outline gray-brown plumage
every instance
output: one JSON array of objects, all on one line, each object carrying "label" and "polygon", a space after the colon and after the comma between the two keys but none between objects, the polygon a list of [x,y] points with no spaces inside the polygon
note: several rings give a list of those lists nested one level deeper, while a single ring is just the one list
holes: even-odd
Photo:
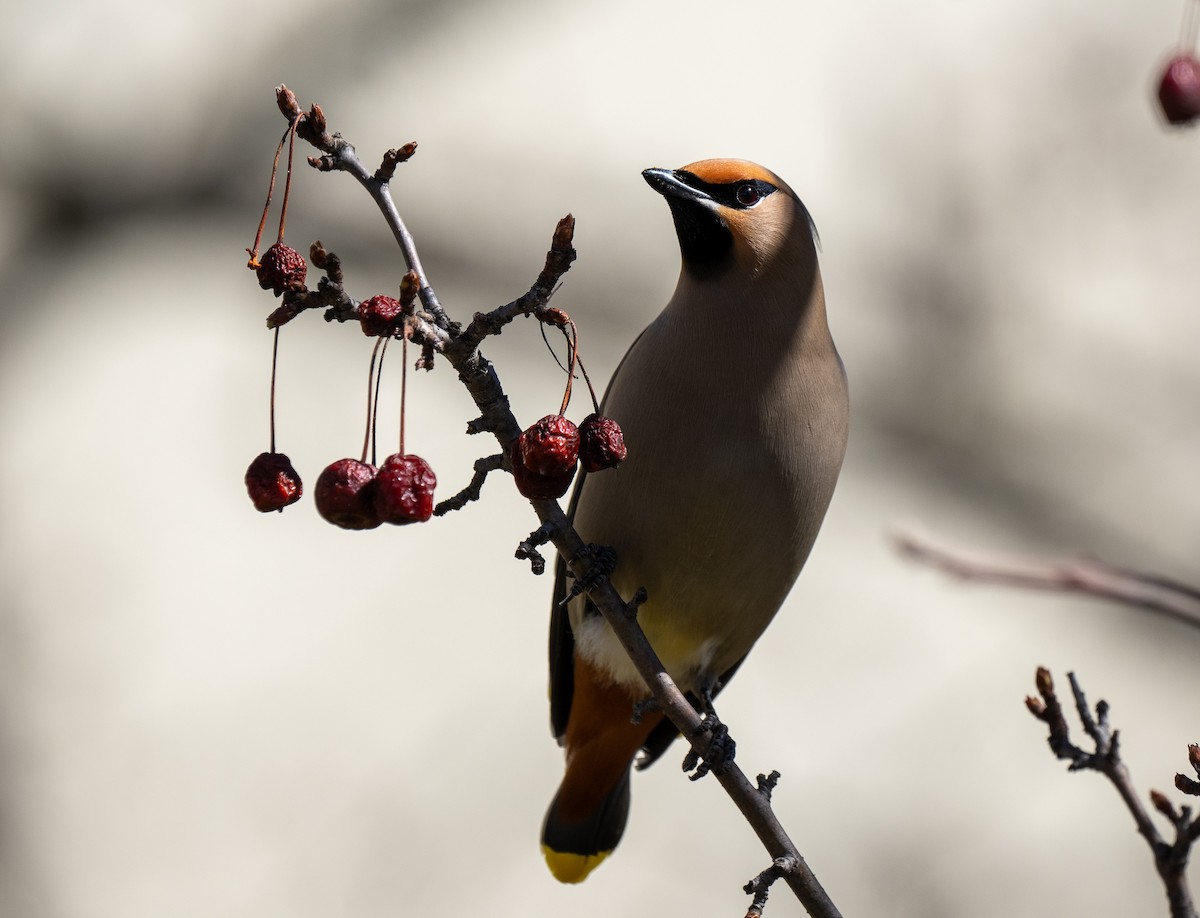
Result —
[{"label": "gray-brown plumage", "polygon": [[[644,177],[669,203],[684,259],[678,285],[669,303],[632,346],[611,381],[602,410],[621,424],[629,450],[628,460],[615,470],[586,476],[572,501],[575,525],[585,541],[614,547],[619,558],[612,582],[626,597],[643,585],[650,596],[638,620],[677,685],[699,698],[712,694],[752,648],[788,594],[815,541],[841,467],[849,425],[845,373],[829,332],[813,233],[807,211],[791,189],[773,173],[745,160],[706,160],[675,170],[647,170]],[[603,619],[580,598],[555,613],[551,633],[552,717],[555,733],[566,747],[567,771],[546,819],[542,847],[557,878],[576,883],[613,849],[622,832],[629,803],[629,765],[640,747],[654,757],[670,742],[674,730],[658,716],[630,725],[629,706],[649,692]]]}]

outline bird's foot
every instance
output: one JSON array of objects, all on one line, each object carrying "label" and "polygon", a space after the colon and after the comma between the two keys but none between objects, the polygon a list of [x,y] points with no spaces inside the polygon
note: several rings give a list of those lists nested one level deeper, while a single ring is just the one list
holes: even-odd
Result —
[{"label": "bird's foot", "polygon": [[717,717],[715,713],[710,711],[703,718],[695,734],[699,736],[707,732],[710,736],[709,744],[702,754],[693,749],[686,755],[682,765],[683,772],[694,772],[688,776],[690,781],[698,780],[711,772],[719,775],[734,762],[736,748],[736,743],[730,735],[728,729]]},{"label": "bird's foot", "polygon": [[585,573],[575,579],[565,598],[559,604],[564,605],[571,600],[601,583],[609,577],[615,568],[617,560],[616,551],[610,547],[588,542],[576,555],[572,561],[585,561],[588,566]]}]

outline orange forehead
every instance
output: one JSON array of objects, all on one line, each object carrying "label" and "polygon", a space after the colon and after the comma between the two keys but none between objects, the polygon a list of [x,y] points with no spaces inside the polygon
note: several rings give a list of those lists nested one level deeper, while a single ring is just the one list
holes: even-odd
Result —
[{"label": "orange forehead", "polygon": [[726,184],[749,180],[762,180],[778,187],[782,184],[780,180],[774,173],[751,161],[735,159],[709,159],[695,162],[682,167],[682,171],[690,172],[705,182],[715,184]]}]

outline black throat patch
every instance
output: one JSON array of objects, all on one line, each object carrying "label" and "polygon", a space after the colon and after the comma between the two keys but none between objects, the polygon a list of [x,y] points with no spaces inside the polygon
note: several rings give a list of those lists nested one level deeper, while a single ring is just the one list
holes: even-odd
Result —
[{"label": "black throat patch", "polygon": [[718,272],[732,258],[733,236],[725,221],[710,209],[697,201],[669,196],[667,200],[674,221],[685,267],[698,277]]}]

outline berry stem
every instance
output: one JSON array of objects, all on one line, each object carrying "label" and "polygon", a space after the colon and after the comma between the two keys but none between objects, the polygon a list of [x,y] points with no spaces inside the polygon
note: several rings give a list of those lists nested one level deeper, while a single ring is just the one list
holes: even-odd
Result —
[{"label": "berry stem", "polygon": [[407,373],[407,345],[409,334],[409,326],[406,318],[402,331],[402,370],[400,416],[400,430],[399,451],[401,455],[405,455],[405,428]]},{"label": "berry stem", "polygon": [[600,415],[600,407],[592,384],[581,357],[578,360],[580,370],[587,385],[595,414]]},{"label": "berry stem", "polygon": [[374,405],[371,420],[371,451],[372,465],[376,465],[378,407],[382,383],[382,372],[389,338],[381,338],[383,345],[379,352],[378,368],[375,377],[375,384]]},{"label": "berry stem", "polygon": [[372,353],[369,367],[367,397],[367,416],[360,462],[365,464],[371,439],[373,415],[373,390],[375,374],[375,367],[378,354],[384,338],[377,338]]},{"label": "berry stem", "polygon": [[263,211],[252,248],[246,250],[250,255],[249,267],[254,268],[258,267],[259,248],[273,193],[281,151],[291,129],[290,124],[281,137],[277,147],[273,163],[267,196]]},{"label": "berry stem", "polygon": [[289,125],[289,148],[284,191],[279,224],[277,242],[281,244],[284,240],[286,216],[290,193],[290,189],[292,178],[292,170],[294,155],[294,147],[297,125],[300,117],[292,119]]},{"label": "berry stem", "polygon": [[577,329],[573,321],[569,320],[570,333],[564,326],[563,333],[567,341],[570,358],[567,369],[567,381],[562,402],[558,414],[565,415],[571,396],[576,364],[578,360],[578,336]]},{"label": "berry stem", "polygon": [[269,413],[270,443],[270,451],[273,455],[276,451],[276,423],[275,419],[276,409],[276,391],[277,361],[280,329],[278,325],[274,330],[272,353],[272,365],[270,386]]}]

